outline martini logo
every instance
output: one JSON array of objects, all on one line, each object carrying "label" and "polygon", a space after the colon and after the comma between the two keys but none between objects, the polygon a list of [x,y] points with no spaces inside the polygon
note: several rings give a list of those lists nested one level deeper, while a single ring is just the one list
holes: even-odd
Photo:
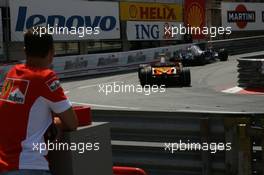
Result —
[{"label": "martini logo", "polygon": [[247,25],[247,23],[254,22],[256,21],[256,12],[254,11],[248,11],[246,7],[242,4],[241,4],[236,7],[235,11],[228,11],[227,14],[227,19],[229,23],[236,23],[239,28],[242,29],[246,27]]},{"label": "martini logo", "polygon": [[27,91],[29,85],[29,81],[26,80],[16,79],[7,78],[5,82],[3,87],[2,92],[0,99],[0,100],[5,101],[12,102],[18,104],[24,104],[25,102]]}]

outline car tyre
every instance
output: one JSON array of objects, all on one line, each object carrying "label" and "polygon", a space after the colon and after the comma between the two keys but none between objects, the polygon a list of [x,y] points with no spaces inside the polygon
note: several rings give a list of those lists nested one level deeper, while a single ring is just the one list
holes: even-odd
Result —
[{"label": "car tyre", "polygon": [[143,67],[145,68],[140,68],[139,71],[139,76],[140,84],[143,86],[150,84],[151,84],[151,75],[152,77],[151,67]]},{"label": "car tyre", "polygon": [[182,75],[181,80],[182,78],[182,84],[185,86],[190,86],[191,84],[191,74],[189,69],[187,68],[183,68]]},{"label": "car tyre", "polygon": [[227,61],[228,59],[228,51],[224,49],[220,49],[218,53],[218,57],[220,61]]}]

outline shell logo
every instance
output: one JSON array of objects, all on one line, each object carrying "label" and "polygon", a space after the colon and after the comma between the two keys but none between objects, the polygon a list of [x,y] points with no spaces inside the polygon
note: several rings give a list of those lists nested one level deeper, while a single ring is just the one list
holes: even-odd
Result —
[{"label": "shell logo", "polygon": [[138,10],[137,12],[137,7],[135,5],[131,5],[129,8],[129,14],[131,18],[136,18],[137,16]]},{"label": "shell logo", "polygon": [[186,18],[187,24],[188,24],[193,27],[201,27],[203,23],[204,15],[203,9],[199,3],[193,2],[187,10],[187,14]]}]

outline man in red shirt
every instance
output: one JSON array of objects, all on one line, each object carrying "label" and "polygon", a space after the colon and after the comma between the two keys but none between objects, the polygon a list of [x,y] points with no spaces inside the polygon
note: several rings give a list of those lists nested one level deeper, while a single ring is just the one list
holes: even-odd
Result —
[{"label": "man in red shirt", "polygon": [[[6,75],[5,80],[0,97],[0,175],[50,175],[48,163],[46,159],[47,151],[42,152],[35,150],[34,145],[45,143],[44,139],[44,135],[51,124],[54,123],[64,130],[75,130],[78,125],[78,121],[69,101],[65,95],[63,90],[56,75],[49,67],[52,62],[54,54],[53,39],[51,35],[45,34],[41,36],[35,31],[30,30],[25,34],[24,39],[26,58],[26,64],[15,65]],[[53,121],[52,113],[56,113],[59,119]]]}]

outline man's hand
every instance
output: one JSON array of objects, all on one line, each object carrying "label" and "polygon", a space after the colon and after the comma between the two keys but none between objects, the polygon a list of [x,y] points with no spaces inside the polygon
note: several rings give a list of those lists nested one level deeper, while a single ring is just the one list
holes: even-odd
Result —
[{"label": "man's hand", "polygon": [[59,117],[54,117],[53,122],[56,129],[56,132],[55,141],[59,141],[62,136],[63,132],[63,126],[62,122]]},{"label": "man's hand", "polygon": [[78,125],[78,120],[75,113],[71,107],[70,109],[69,109],[62,113],[58,114],[53,113],[52,115],[53,117],[53,122],[51,126],[48,129],[45,134],[45,140],[55,141],[55,142],[59,140],[61,137],[63,133],[63,131],[72,131],[77,129]]},{"label": "man's hand", "polygon": [[54,119],[54,124],[59,127],[62,131],[72,131],[77,129],[78,125],[78,120],[74,111],[72,108],[70,108],[64,112],[57,114],[55,114],[56,117]]}]

